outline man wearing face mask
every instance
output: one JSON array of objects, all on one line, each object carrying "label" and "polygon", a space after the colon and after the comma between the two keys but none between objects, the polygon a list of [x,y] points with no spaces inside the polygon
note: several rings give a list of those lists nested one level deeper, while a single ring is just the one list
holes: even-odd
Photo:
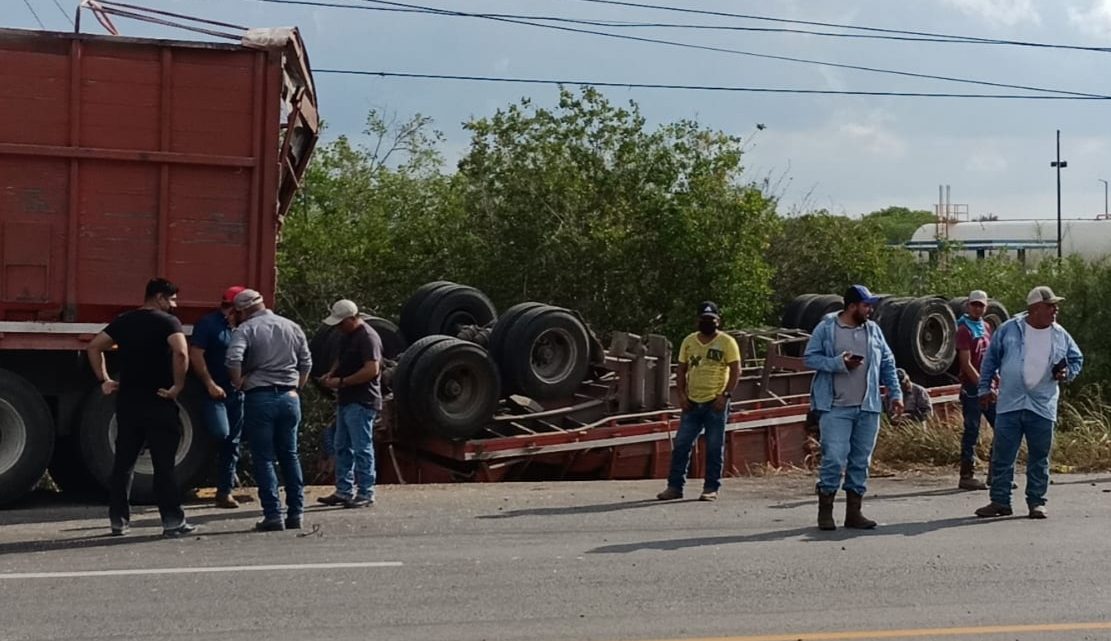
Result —
[{"label": "man wearing face mask", "polygon": [[833,514],[835,496],[844,476],[846,503],[845,528],[872,529],[877,523],[862,515],[862,501],[865,494],[871,458],[878,434],[883,406],[880,390],[881,384],[886,386],[892,416],[897,418],[904,411],[903,394],[896,372],[894,357],[878,325],[869,319],[877,299],[864,285],[853,285],[844,293],[844,311],[830,313],[815,327],[804,354],[805,365],[815,370],[811,388],[811,409],[820,413],[821,465],[816,489],[819,496],[818,527],[823,530],[836,530]]},{"label": "man wearing face mask", "polygon": [[226,354],[235,324],[234,297],[247,288],[233,285],[224,292],[219,309],[213,311],[200,319],[195,325],[191,336],[190,361],[193,372],[205,387],[208,396],[201,401],[204,423],[218,444],[217,492],[215,498],[215,507],[235,509],[240,506],[230,493],[235,482],[242,424],[242,394],[232,386],[225,362]]},{"label": "man wearing face mask", "polygon": [[736,341],[730,336],[720,331],[720,313],[716,304],[706,300],[698,306],[698,331],[687,336],[681,344],[676,379],[676,385],[682,411],[679,429],[674,441],[667,489],[656,496],[660,500],[671,500],[681,498],[694,442],[704,430],[706,435],[706,471],[700,501],[713,501],[717,500],[724,459],[724,435],[730,400],[740,374],[740,353]]},{"label": "man wearing face mask", "polygon": [[[86,351],[92,371],[100,382],[102,394],[117,394],[116,405],[117,430],[115,456],[110,482],[109,514],[112,535],[126,535],[130,528],[129,498],[134,468],[144,443],[148,445],[154,469],[154,484],[164,537],[179,537],[192,533],[197,527],[187,523],[182,509],[180,492],[173,477],[175,457],[181,433],[181,425],[176,400],[183,390],[188,367],[188,348],[182,325],[170,312],[176,308],[178,288],[167,279],[155,278],[147,283],[143,307],[120,315],[92,340]],[[112,380],[107,373],[104,355],[114,344],[118,347],[119,382]]]},{"label": "man wearing face mask", "polygon": [[[980,372],[979,395],[982,406],[996,408],[995,433],[991,464],[990,503],[974,512],[979,517],[1012,516],[1011,493],[1015,461],[1024,436],[1028,447],[1026,499],[1031,519],[1047,519],[1046,499],[1049,483],[1049,460],[1058,408],[1059,384],[1072,381],[1082,371],[1083,355],[1069,333],[1056,322],[1059,303],[1065,299],[1057,296],[1048,286],[1032,288],[1027,297],[1027,311],[1012,318],[999,327],[984,358]],[[992,388],[997,373],[999,377],[998,391]]]}]

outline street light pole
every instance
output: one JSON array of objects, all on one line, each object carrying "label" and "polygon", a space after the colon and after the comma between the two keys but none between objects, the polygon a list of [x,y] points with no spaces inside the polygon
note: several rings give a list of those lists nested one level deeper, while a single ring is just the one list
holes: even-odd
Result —
[{"label": "street light pole", "polygon": [[1108,181],[1104,179],[1096,179],[1104,184],[1105,198],[1105,207],[1104,216],[1105,220],[1108,219]]},{"label": "street light pole", "polygon": [[1056,147],[1057,153],[1055,162],[1051,162],[1051,167],[1056,168],[1057,192],[1057,255],[1058,259],[1062,259],[1062,227],[1061,204],[1061,169],[1068,166],[1067,161],[1062,161],[1060,157],[1060,130],[1056,130]]}]

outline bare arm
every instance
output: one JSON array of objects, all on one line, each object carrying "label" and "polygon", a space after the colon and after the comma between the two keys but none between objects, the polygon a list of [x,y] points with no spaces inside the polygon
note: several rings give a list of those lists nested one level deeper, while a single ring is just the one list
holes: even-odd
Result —
[{"label": "bare arm", "polygon": [[961,373],[967,381],[979,381],[980,376],[978,371],[971,365],[971,350],[958,350],[958,361]]},{"label": "bare arm", "polygon": [[172,361],[173,385],[170,389],[158,389],[158,395],[163,398],[176,399],[184,389],[186,376],[189,366],[189,360],[188,345],[184,333],[177,332],[170,335],[167,339],[170,348]]},{"label": "bare arm", "polygon": [[118,384],[110,378],[107,371],[104,353],[112,349],[114,341],[108,334],[102,331],[95,336],[86,349],[86,353],[92,372],[101,385],[102,392],[106,395],[113,393],[118,388]]},{"label": "bare arm", "polygon": [[676,374],[676,386],[680,399],[687,399],[687,382],[688,366],[685,362],[680,362],[677,367]]},{"label": "bare arm", "polygon": [[205,349],[195,346],[189,346],[189,359],[192,371],[197,378],[207,387],[215,384],[208,369],[204,357]]}]

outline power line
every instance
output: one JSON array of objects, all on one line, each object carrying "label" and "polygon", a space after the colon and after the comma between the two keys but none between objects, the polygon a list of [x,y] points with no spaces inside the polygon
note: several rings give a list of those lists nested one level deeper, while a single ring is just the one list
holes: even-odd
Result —
[{"label": "power line", "polygon": [[875,33],[904,35],[972,43],[1076,50],[1100,52],[1111,52],[1111,48],[1011,40],[908,30],[904,30],[815,21],[780,18],[776,17],[677,7],[619,0],[577,0],[582,2],[692,14],[781,23],[855,30]]},{"label": "power line", "polygon": [[72,16],[67,13],[61,5],[58,0],[53,0],[54,4],[67,20],[70,23],[71,27],[75,27],[74,21]]},{"label": "power line", "polygon": [[322,68],[314,70],[314,74],[325,74],[371,76],[386,78],[466,81],[550,85],[572,85],[621,88],[729,92],[791,94],[939,98],[992,99],[1017,100],[1107,100],[1111,97],[1088,96],[1008,94],[988,94],[838,90],[706,85],[668,84],[552,79],[521,78],[466,75],[432,74],[350,69]]},{"label": "power line", "polygon": [[31,13],[38,24],[40,28],[45,30],[46,28],[39,16],[28,0],[23,0],[26,7]]},{"label": "power line", "polygon": [[[794,34],[841,38],[965,44],[998,44],[996,43],[979,43],[959,38],[936,38],[874,34],[844,33],[799,29],[729,25],[715,25],[688,23],[602,20],[561,16],[516,14],[504,13],[483,13],[474,13],[474,17],[522,19],[618,28],[653,28],[719,31]],[[414,9],[395,7],[377,7],[347,4],[317,0],[248,0],[253,2],[349,9],[353,10],[434,15],[442,15],[441,10],[429,9]]]},{"label": "power line", "polygon": [[594,35],[615,39],[641,42],[759,58],[900,76],[1027,91],[1099,98],[1110,98],[1105,95],[995,82],[957,77],[928,74],[832,62],[826,61],[769,54],[668,40],[600,31],[557,25],[538,23],[525,20],[491,17],[485,15],[397,2],[389,0],[362,0],[369,3],[413,9],[422,9],[441,15],[477,18],[575,33]]}]

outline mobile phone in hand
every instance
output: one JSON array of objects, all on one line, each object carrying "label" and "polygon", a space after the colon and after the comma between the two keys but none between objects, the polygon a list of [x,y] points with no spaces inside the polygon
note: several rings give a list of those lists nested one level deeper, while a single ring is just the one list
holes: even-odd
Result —
[{"label": "mobile phone in hand", "polygon": [[864,356],[860,354],[850,354],[849,359],[855,362],[861,362],[864,360]]}]

